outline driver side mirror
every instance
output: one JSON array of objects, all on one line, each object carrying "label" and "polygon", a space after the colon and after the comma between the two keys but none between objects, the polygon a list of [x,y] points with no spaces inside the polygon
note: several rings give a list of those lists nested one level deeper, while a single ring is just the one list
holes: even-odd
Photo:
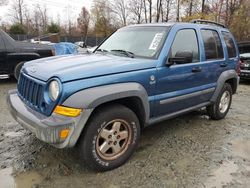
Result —
[{"label": "driver side mirror", "polygon": [[181,64],[192,63],[193,59],[193,55],[192,51],[188,50],[184,50],[182,51],[178,51],[175,55],[174,57],[170,57],[168,58],[168,62],[166,63],[169,67],[170,66],[174,64]]}]

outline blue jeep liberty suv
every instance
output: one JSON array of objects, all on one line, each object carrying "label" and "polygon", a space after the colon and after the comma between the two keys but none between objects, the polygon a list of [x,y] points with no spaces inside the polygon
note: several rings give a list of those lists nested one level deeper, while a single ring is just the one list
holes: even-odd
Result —
[{"label": "blue jeep liberty suv", "polygon": [[232,95],[236,93],[239,77],[239,52],[234,38],[227,28],[219,24],[202,20],[197,20],[192,23],[163,23],[132,25],[119,29],[107,39],[92,53],[52,57],[27,62],[22,68],[19,79],[17,89],[9,91],[7,100],[10,107],[11,114],[21,125],[35,134],[37,138],[58,148],[73,147],[77,143],[83,161],[93,169],[100,171],[110,170],[120,166],[125,163],[135,150],[138,144],[142,128],[149,125],[195,110],[205,107],[210,118],[216,120],[223,119],[228,112],[232,101]]}]

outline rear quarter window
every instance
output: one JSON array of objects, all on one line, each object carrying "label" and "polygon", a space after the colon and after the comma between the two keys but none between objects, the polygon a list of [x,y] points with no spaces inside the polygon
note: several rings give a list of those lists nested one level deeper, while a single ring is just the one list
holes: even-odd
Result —
[{"label": "rear quarter window", "polygon": [[232,37],[230,33],[228,32],[222,32],[223,37],[225,41],[227,47],[228,55],[229,58],[233,58],[236,57],[237,53],[236,55],[236,48]]},{"label": "rear quarter window", "polygon": [[206,60],[208,60],[223,59],[224,57],[223,50],[221,41],[217,32],[218,31],[207,29],[202,29],[201,31],[202,37],[204,44]]}]

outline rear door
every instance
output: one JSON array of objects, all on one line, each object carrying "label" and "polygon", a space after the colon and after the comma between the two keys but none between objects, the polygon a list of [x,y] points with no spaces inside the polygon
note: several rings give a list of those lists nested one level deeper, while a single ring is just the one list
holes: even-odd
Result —
[{"label": "rear door", "polygon": [[204,61],[207,65],[205,71],[210,72],[212,72],[212,76],[210,77],[210,81],[215,84],[217,85],[217,83],[218,79],[222,72],[229,69],[228,63],[225,53],[226,55],[226,48],[223,48],[222,41],[223,41],[223,37],[217,30],[213,29],[203,28],[205,29],[201,29],[201,34],[203,42],[205,54]]}]

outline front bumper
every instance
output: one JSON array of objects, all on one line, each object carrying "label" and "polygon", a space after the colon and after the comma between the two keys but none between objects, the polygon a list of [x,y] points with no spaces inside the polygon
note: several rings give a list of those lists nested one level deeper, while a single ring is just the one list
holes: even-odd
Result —
[{"label": "front bumper", "polygon": [[240,78],[243,79],[250,79],[250,70],[241,70],[240,74]]},{"label": "front bumper", "polygon": [[[76,143],[90,115],[93,110],[91,109],[86,109],[77,117],[69,117],[58,115],[54,113],[48,117],[30,108],[21,100],[17,94],[17,90],[11,90],[8,94],[7,101],[12,115],[17,122],[21,124],[24,128],[29,130],[35,134],[37,138],[58,148],[73,147]],[[61,139],[59,136],[61,129],[70,129],[70,132],[66,139]]]}]

